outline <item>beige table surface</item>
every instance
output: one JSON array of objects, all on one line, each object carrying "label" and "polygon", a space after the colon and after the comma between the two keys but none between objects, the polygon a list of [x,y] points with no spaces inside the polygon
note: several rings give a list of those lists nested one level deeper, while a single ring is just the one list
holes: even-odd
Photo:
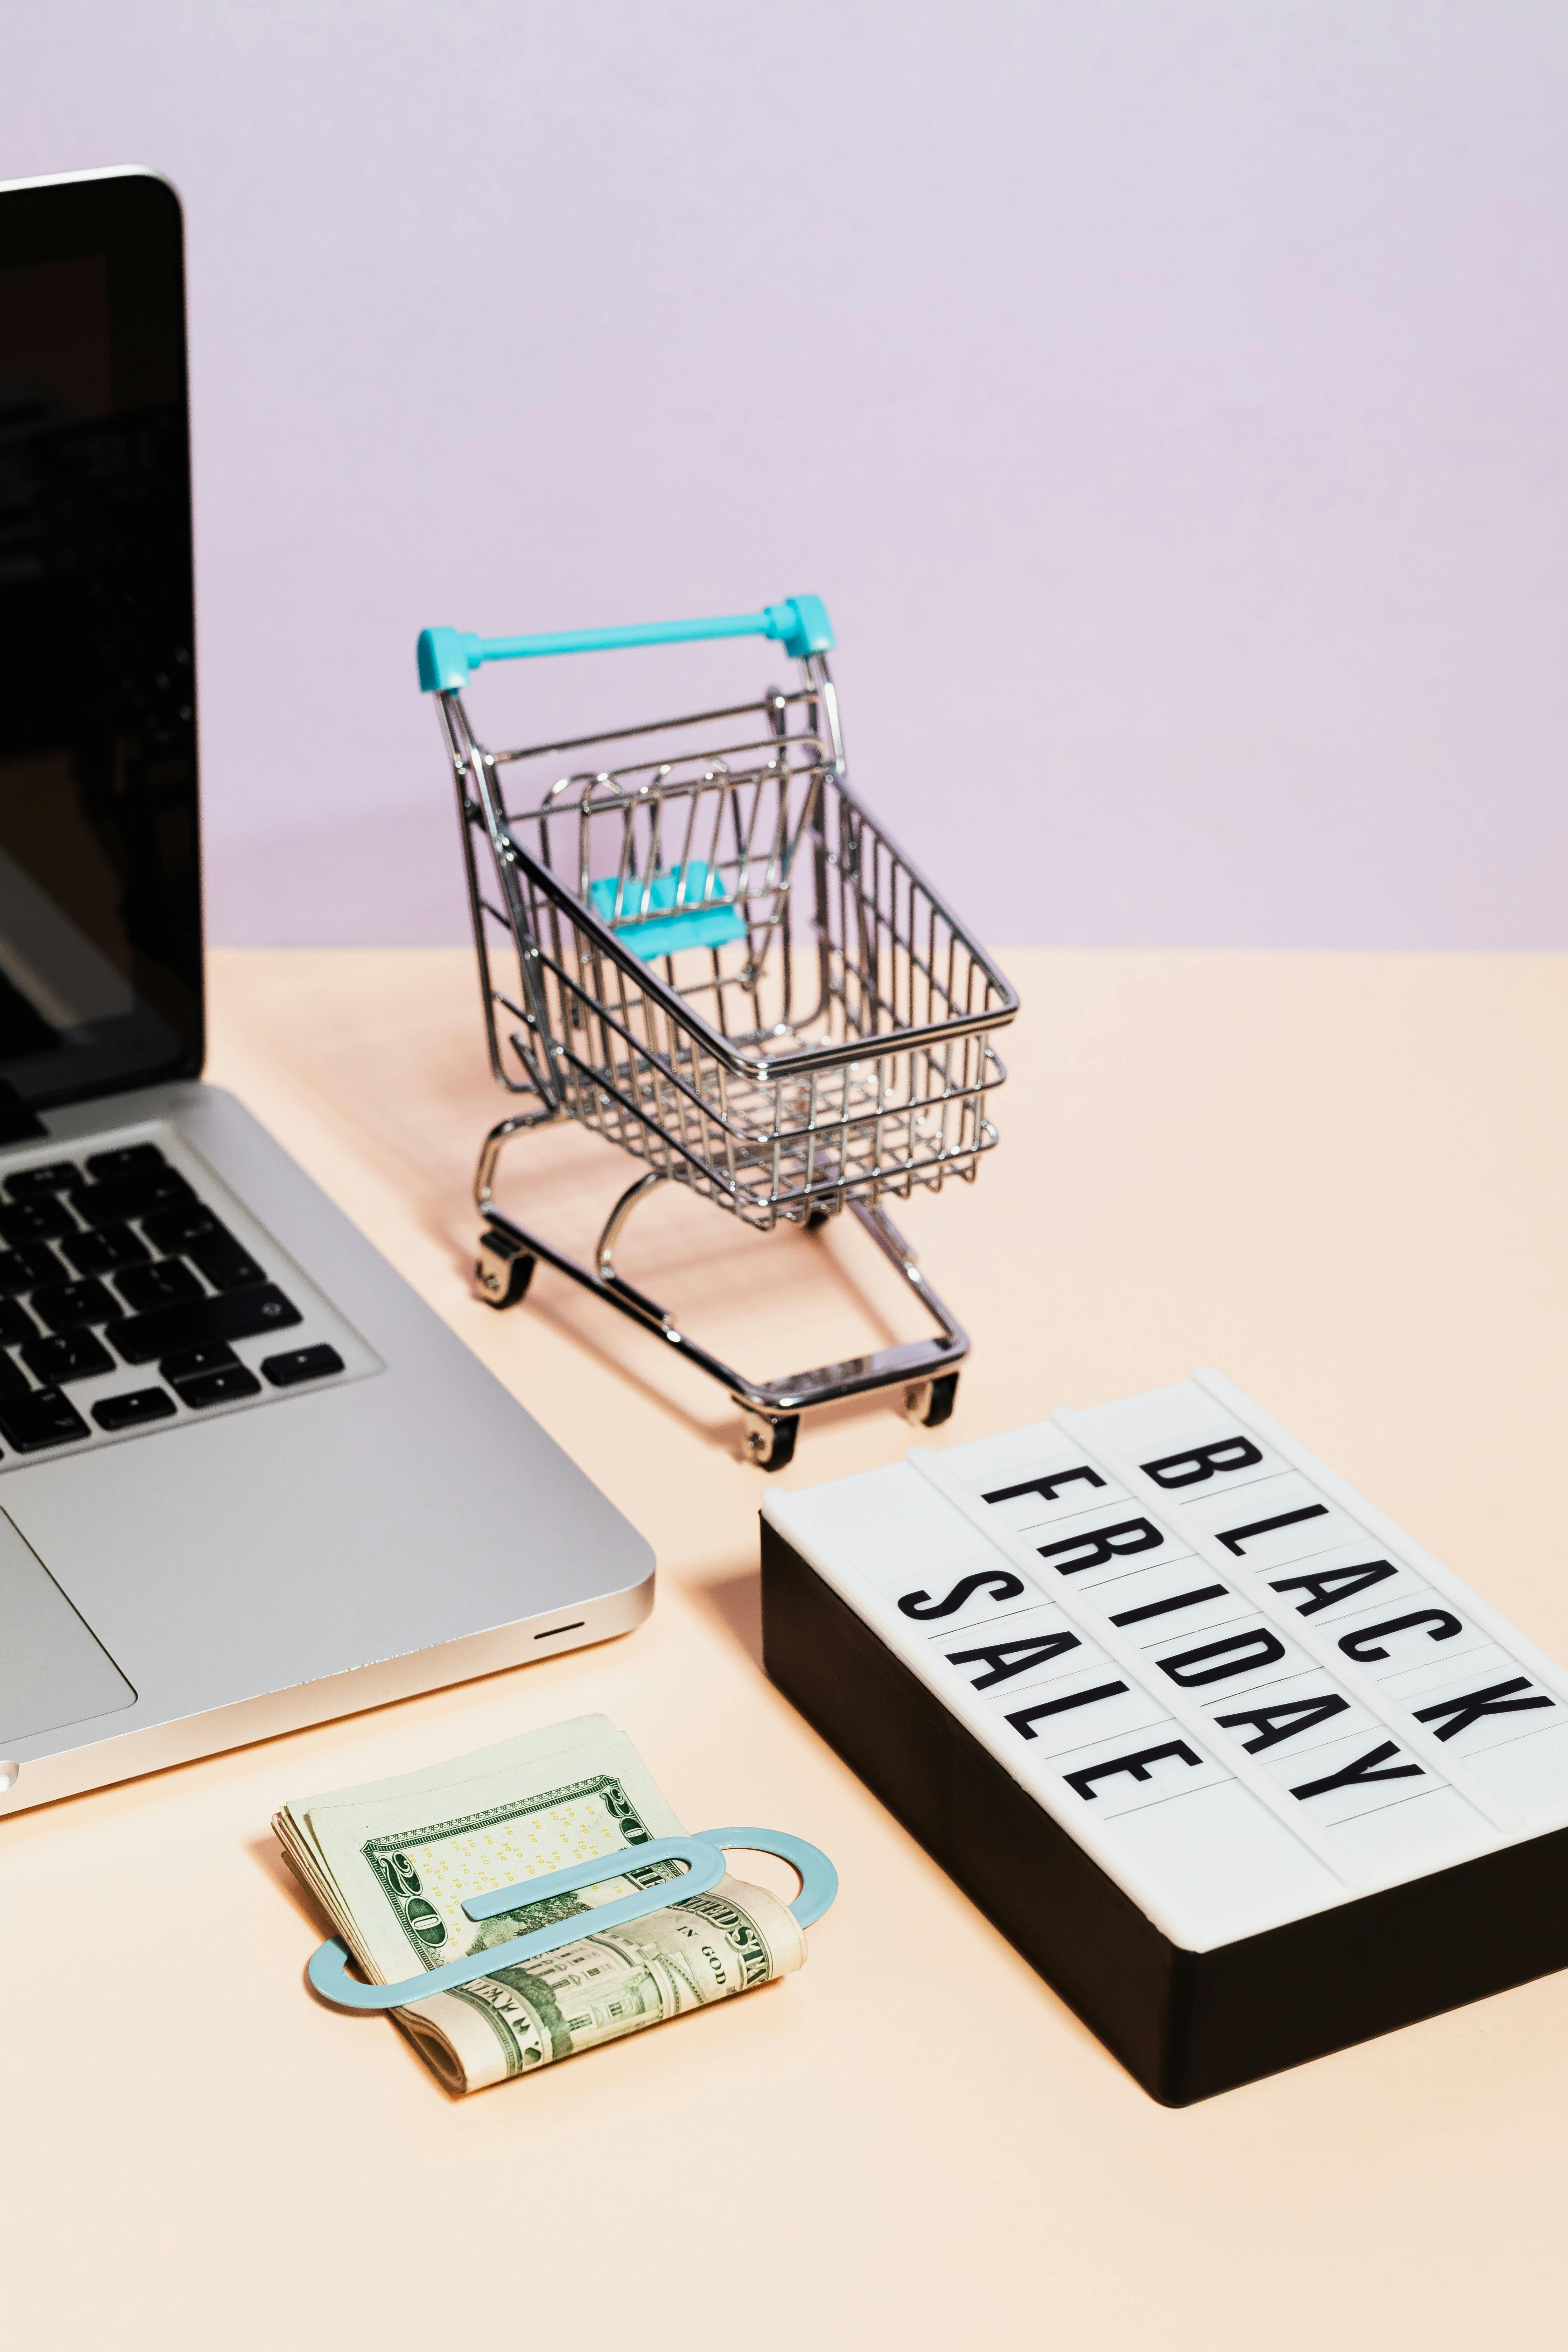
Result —
[{"label": "beige table surface", "polygon": [[[661,1581],[653,1619],[629,1638],[8,1820],[0,1832],[0,2337],[16,2347],[694,2343],[1131,2347],[1466,2347],[1500,2343],[1510,2326],[1561,2342],[1568,2113],[1568,1974],[1179,2113],[1153,2105],[772,1689],[759,1667],[755,1515],[764,1476],[741,1461],[724,1398],[554,1276],[505,1317],[470,1299],[469,1161],[493,1110],[468,956],[445,951],[233,952],[213,958],[213,1077],[235,1088],[654,1541]],[[1003,959],[1025,993],[995,1154],[975,1184],[911,1204],[906,1224],[975,1339],[951,1436],[963,1439],[1182,1376],[1197,1360],[1223,1368],[1560,1656],[1568,1655],[1568,1529],[1561,1464],[1568,1397],[1568,959],[1033,953]],[[797,1978],[465,2103],[446,2096],[390,2027],[315,2006],[300,1972],[321,1929],[276,1862],[267,1820],[280,1798],[396,1771],[592,1709],[626,1728],[684,1820],[772,1822],[822,1843],[844,1883]],[[886,1300],[852,1232],[756,1240],[700,1202],[654,1203],[622,1250],[627,1273],[761,1372],[784,1371],[874,1338]],[[519,1146],[509,1186],[542,1224],[584,1242],[628,1171],[619,1155],[574,1130]],[[785,1485],[894,1460],[912,1433],[875,1406],[809,1428]]]}]

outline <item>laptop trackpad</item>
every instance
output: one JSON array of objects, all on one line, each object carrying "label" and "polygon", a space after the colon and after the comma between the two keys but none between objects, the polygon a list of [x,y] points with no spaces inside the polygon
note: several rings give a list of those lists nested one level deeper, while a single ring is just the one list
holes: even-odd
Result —
[{"label": "laptop trackpad", "polygon": [[0,1510],[0,1755],[26,1738],[123,1708],[134,1703],[136,1694],[7,1516]]}]

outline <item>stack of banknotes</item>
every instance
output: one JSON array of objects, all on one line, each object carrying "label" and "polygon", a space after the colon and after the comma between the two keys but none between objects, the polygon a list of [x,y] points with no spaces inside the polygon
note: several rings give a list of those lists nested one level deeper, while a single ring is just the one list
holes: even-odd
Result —
[{"label": "stack of banknotes", "polygon": [[[412,1773],[287,1804],[272,1822],[287,1858],[371,1982],[394,1983],[580,1913],[584,1916],[650,1881],[681,1874],[673,1862],[636,1868],[580,1892],[548,1897],[474,1926],[462,1912],[463,1900],[585,1861],[680,1832],[682,1827],[627,1739],[605,1717],[588,1716]],[[389,2012],[451,2090],[474,2091],[795,1971],[805,1959],[805,1937],[786,1906],[763,1889],[726,1876],[710,1890],[605,1933],[591,1933],[542,1957]]]}]

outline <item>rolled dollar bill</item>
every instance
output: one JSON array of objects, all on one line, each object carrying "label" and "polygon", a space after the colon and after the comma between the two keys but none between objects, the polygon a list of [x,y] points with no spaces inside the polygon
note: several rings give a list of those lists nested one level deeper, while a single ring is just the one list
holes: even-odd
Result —
[{"label": "rolled dollar bill", "polygon": [[[727,1876],[707,1893],[679,1899],[677,1864],[636,1865],[636,1847],[682,1828],[628,1740],[604,1717],[584,1717],[414,1774],[289,1803],[272,1823],[286,1856],[372,1982],[393,1983],[568,1917],[584,1916],[583,1937],[542,1957],[388,2012],[451,2090],[470,2092],[765,1983],[804,1964],[805,1937],[787,1906],[763,1889]],[[625,1871],[579,1893],[553,1895],[474,1926],[461,1910],[464,1900],[590,1859],[625,1852]],[[674,1882],[669,1907],[595,1935],[592,1912],[633,1890],[667,1878]]]}]

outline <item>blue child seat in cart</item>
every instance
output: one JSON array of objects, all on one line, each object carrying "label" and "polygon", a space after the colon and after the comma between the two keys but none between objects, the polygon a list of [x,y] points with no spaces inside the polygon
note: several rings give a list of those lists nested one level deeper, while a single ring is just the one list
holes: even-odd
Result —
[{"label": "blue child seat in cart", "polygon": [[[628,942],[646,962],[687,947],[718,947],[746,937],[746,926],[732,904],[723,898],[721,882],[701,860],[690,859],[683,874],[669,872],[654,875],[644,887],[611,876],[591,883],[589,895],[592,907],[616,929],[626,929]],[[663,909],[671,909],[662,920],[658,918]]]},{"label": "blue child seat in cart", "polygon": [[[828,661],[836,639],[821,600],[803,594],[748,614],[498,639],[437,627],[418,638],[419,686],[435,698],[456,783],[493,1076],[534,1105],[498,1122],[481,1147],[475,1197],[485,1221],[476,1276],[480,1295],[498,1308],[519,1302],[541,1257],[641,1324],[725,1386],[743,1413],[750,1457],[773,1470],[790,1460],[803,1409],[882,1388],[901,1388],[906,1412],[928,1428],[949,1418],[968,1338],[924,1277],[883,1202],[973,1174],[997,1139],[985,1097],[1005,1075],[990,1039],[1018,1010],[1012,987],[850,790]],[[615,1271],[614,1248],[635,1204],[654,1186],[680,1181],[763,1232],[784,1221],[815,1227],[847,1207],[907,1280],[937,1325],[937,1336],[773,1381],[751,1381],[709,1351]],[[797,663],[798,683],[740,704],[511,751],[489,749],[475,733],[463,698],[475,671],[495,662],[741,636],[770,638]],[[574,1118],[646,1164],[610,1212],[590,1267],[501,1213],[492,1196],[500,1151],[518,1132]]]}]

